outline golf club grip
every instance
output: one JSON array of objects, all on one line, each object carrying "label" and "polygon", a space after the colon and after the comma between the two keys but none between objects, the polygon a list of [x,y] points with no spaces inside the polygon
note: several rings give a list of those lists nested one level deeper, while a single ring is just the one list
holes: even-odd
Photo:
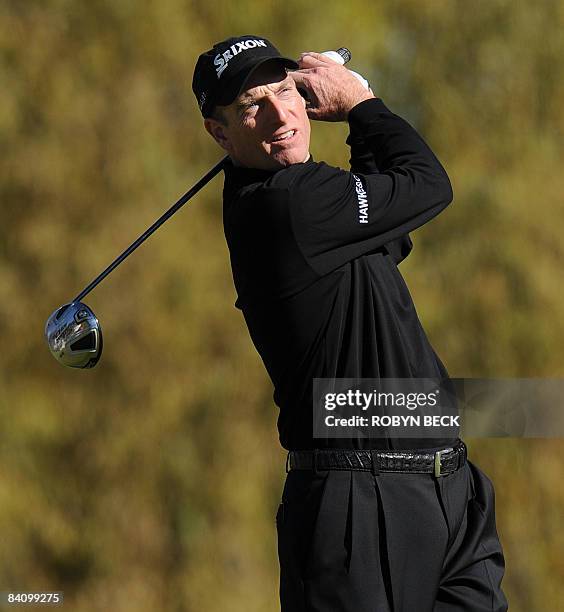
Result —
[{"label": "golf club grip", "polygon": [[229,157],[225,156],[187,192],[160,217],[140,236],[81,292],[74,298],[73,302],[77,302],[81,301],[103,280],[121,263],[186,203],[191,198],[213,178],[222,170],[226,161]]},{"label": "golf club grip", "polygon": [[328,51],[321,53],[324,55],[342,64],[346,64],[350,61],[352,56],[350,50],[345,47],[341,47],[335,51]]},{"label": "golf club grip", "polygon": [[[342,65],[347,64],[351,59],[351,52],[345,47],[340,47],[339,49],[322,52],[321,54],[338,63]],[[309,106],[310,102],[309,94],[306,89],[298,87],[299,94],[306,100]]]}]

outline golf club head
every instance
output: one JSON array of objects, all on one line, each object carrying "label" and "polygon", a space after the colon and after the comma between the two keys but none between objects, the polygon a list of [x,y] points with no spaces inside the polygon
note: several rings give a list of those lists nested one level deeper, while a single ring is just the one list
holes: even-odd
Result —
[{"label": "golf club head", "polygon": [[45,335],[50,351],[57,361],[68,367],[81,368],[93,368],[102,355],[103,341],[101,328],[98,320],[91,309],[82,302],[72,302],[62,306],[53,312],[47,321],[45,329]]}]

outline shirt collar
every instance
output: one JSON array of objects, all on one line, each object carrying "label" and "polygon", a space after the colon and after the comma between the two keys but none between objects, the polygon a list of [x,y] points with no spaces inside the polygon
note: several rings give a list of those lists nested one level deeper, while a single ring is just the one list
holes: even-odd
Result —
[{"label": "shirt collar", "polygon": [[[268,170],[244,167],[234,165],[230,159],[227,159],[224,166],[225,178],[224,192],[231,193],[248,185],[255,183],[260,183],[264,182],[279,172],[283,171],[287,168],[283,168],[276,170]],[[313,163],[313,156],[310,154],[309,158],[303,163],[305,165]]]}]

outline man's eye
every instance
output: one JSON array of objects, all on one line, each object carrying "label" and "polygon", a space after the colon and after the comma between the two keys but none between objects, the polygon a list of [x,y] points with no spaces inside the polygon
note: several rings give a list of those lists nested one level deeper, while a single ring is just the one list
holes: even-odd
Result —
[{"label": "man's eye", "polygon": [[240,116],[243,117],[249,116],[256,112],[258,105],[257,103],[252,103],[244,105],[242,108],[241,106]]}]

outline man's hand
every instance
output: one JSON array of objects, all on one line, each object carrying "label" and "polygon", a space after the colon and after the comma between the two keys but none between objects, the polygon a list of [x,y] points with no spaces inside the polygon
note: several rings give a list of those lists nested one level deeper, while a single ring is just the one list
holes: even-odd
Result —
[{"label": "man's hand", "polygon": [[306,91],[310,103],[307,108],[307,114],[311,119],[326,121],[346,121],[350,110],[360,102],[375,97],[371,91],[366,90],[357,78],[342,65],[318,53],[308,52],[302,54],[298,61],[300,69],[289,73],[298,88]]}]

